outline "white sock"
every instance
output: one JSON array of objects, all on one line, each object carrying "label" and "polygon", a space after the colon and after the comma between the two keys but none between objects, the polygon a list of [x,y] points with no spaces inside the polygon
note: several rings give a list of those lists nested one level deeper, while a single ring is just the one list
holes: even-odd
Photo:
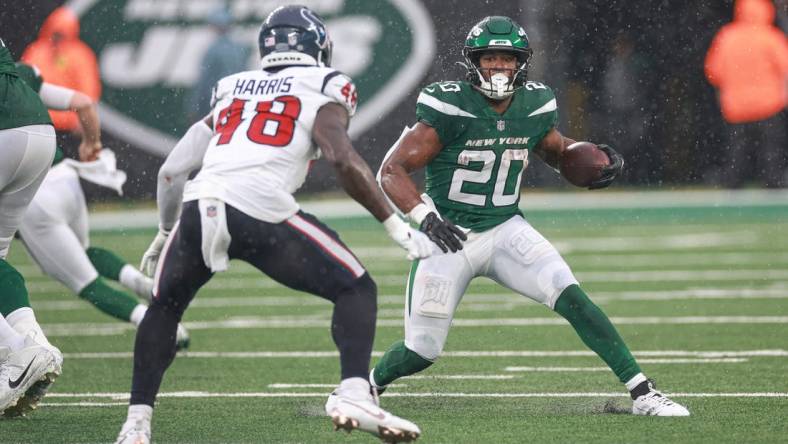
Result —
[{"label": "white sock", "polygon": [[119,282],[125,287],[135,292],[138,296],[150,302],[151,297],[151,293],[153,285],[153,281],[133,266],[126,264],[121,270],[119,276]]},{"label": "white sock", "polygon": [[49,342],[37,321],[32,308],[28,307],[23,307],[18,309],[6,316],[6,319],[11,326],[22,336],[31,335],[36,342],[41,345],[52,348],[52,344]]},{"label": "white sock", "polygon": [[0,314],[0,346],[4,346],[8,347],[13,351],[23,348],[24,342],[24,337],[12,327],[5,317]]},{"label": "white sock", "polygon": [[639,373],[625,383],[627,390],[631,392],[636,386],[643,382],[647,380],[647,379],[643,373]]},{"label": "white sock", "polygon": [[153,407],[145,404],[137,404],[133,405],[129,405],[127,416],[127,421],[131,421],[135,422],[139,420],[143,420],[149,422],[152,420]]},{"label": "white sock", "polygon": [[137,328],[142,321],[148,308],[145,304],[138,304],[132,311],[130,316],[130,320]]},{"label": "white sock", "polygon": [[357,396],[351,396],[353,397],[365,397],[369,395],[370,391],[370,387],[369,383],[365,378],[357,377],[353,377],[342,380],[339,387],[339,391],[347,394],[351,393]]}]

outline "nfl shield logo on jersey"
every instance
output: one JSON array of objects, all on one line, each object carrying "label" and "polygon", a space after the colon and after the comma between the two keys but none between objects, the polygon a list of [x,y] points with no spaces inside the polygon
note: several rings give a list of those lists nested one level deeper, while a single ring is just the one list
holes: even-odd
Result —
[{"label": "nfl shield logo on jersey", "polygon": [[212,205],[210,206],[208,206],[207,209],[206,213],[208,217],[212,217],[210,218],[216,217],[217,213],[217,207]]},{"label": "nfl shield logo on jersey", "polygon": [[500,131],[504,131],[505,129],[505,120],[498,120],[497,123],[497,130]]}]

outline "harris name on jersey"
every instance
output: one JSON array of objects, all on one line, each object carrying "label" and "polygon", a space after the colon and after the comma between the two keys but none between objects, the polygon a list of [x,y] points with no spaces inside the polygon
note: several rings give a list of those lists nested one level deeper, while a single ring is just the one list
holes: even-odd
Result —
[{"label": "harris name on jersey", "polygon": [[233,91],[233,95],[249,94],[260,95],[285,93],[289,93],[292,86],[293,76],[281,77],[273,77],[269,79],[237,78]]}]

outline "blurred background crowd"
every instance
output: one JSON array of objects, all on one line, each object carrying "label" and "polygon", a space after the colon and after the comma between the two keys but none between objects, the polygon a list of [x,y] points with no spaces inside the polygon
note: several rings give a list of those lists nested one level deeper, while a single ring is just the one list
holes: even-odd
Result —
[{"label": "blurred background crowd", "polygon": [[[788,120],[785,109],[788,98],[788,0],[586,0],[582,1],[518,0],[414,0],[397,3],[415,5],[432,24],[417,30],[383,17],[376,26],[345,9],[382,8],[386,1],[329,0],[305,2],[328,12],[329,32],[347,42],[375,38],[374,52],[354,51],[344,64],[358,80],[362,106],[380,84],[389,50],[402,49],[400,40],[422,45],[425,38],[435,42],[430,62],[419,69],[415,83],[404,90],[356,136],[356,147],[375,170],[405,124],[413,124],[415,101],[419,88],[433,81],[461,79],[463,71],[454,65],[461,60],[462,45],[470,27],[486,15],[509,15],[525,26],[535,51],[528,77],[553,87],[558,98],[561,132],[576,139],[611,144],[626,157],[628,167],[622,184],[649,187],[784,187],[788,185]],[[155,99],[138,89],[147,72],[120,69],[108,61],[121,50],[103,47],[103,40],[134,40],[139,23],[130,19],[95,19],[95,15],[123,9],[127,17],[157,3],[144,0],[99,0],[66,2],[77,14],[58,9],[64,1],[38,0],[34,2],[4,1],[0,9],[2,36],[14,56],[38,65],[46,81],[64,84],[113,106],[101,110],[104,123],[113,123],[118,112],[135,111],[162,123],[155,134],[163,136],[152,150],[148,132],[132,125],[105,132],[105,144],[116,151],[120,167],[130,173],[125,195],[143,199],[154,197],[157,171],[163,156],[190,123],[207,112],[211,86],[218,78],[238,70],[254,68],[257,50],[255,18],[250,1],[194,0],[190,5],[205,3],[199,45],[176,48],[179,53],[188,54],[191,47],[200,48],[196,72],[179,73],[184,82],[153,80]],[[538,162],[532,162],[524,177],[527,185],[563,187],[560,177]],[[317,164],[304,191],[337,188],[329,169]],[[55,122],[68,153],[69,134],[77,130],[74,119],[65,116]],[[172,14],[153,19],[153,25],[180,20],[177,0],[166,0],[158,8],[173,6]],[[262,0],[254,4],[260,13],[286,2]],[[109,198],[111,194],[85,187],[92,199]],[[355,62],[367,58],[367,69]],[[405,22],[414,23],[405,10]]]}]

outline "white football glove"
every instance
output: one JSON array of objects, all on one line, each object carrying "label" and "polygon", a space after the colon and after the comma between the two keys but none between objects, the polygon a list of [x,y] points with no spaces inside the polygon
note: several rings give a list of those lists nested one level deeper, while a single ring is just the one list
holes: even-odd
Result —
[{"label": "white football glove", "polygon": [[160,228],[157,234],[143,256],[140,265],[140,270],[147,276],[152,277],[155,273],[156,268],[161,252],[170,233]]},{"label": "white football glove", "polygon": [[407,251],[407,260],[423,259],[432,255],[434,244],[425,234],[418,230],[412,228],[395,214],[392,214],[383,224],[391,238]]}]

